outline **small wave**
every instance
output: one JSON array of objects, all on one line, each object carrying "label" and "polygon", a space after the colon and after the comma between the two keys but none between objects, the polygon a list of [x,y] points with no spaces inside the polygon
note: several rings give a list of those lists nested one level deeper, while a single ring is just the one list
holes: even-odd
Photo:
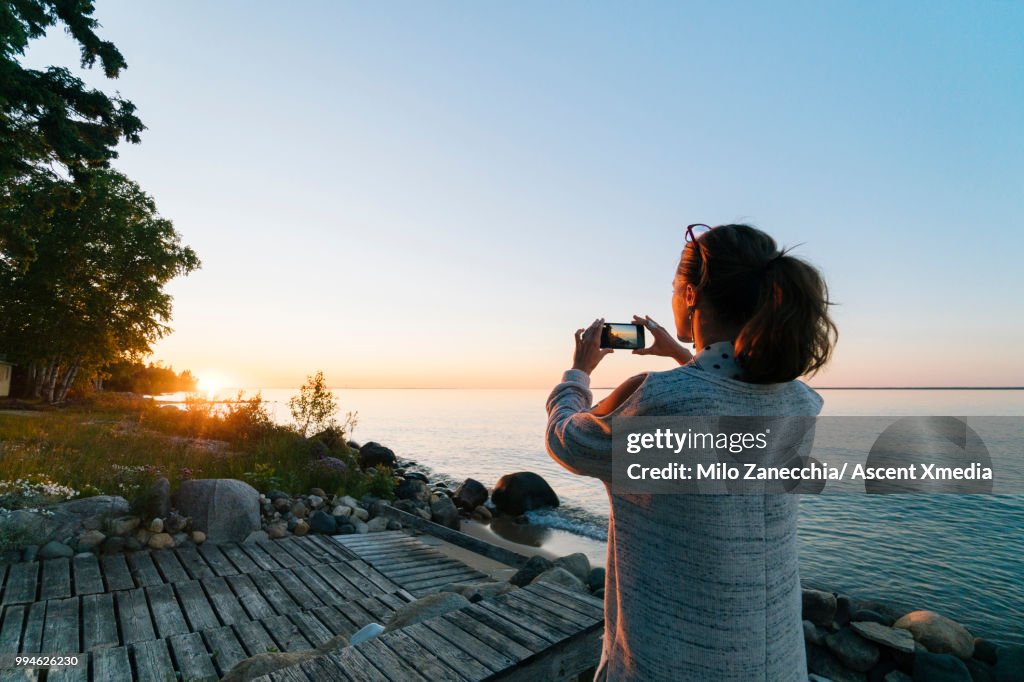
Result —
[{"label": "small wave", "polygon": [[570,505],[565,505],[556,509],[535,510],[527,512],[526,516],[531,524],[563,530],[585,537],[603,542],[607,542],[607,518],[603,518],[581,508]]}]

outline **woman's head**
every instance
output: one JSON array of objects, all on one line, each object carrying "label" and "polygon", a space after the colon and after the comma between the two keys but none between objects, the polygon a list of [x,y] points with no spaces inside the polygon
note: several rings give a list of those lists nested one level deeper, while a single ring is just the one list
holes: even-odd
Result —
[{"label": "woman's head", "polygon": [[678,335],[681,340],[694,341],[695,334],[707,339],[711,330],[719,337],[735,339],[735,352],[744,369],[744,380],[756,383],[779,383],[814,373],[828,362],[838,332],[828,313],[829,305],[827,287],[819,272],[806,262],[779,250],[774,240],[764,232],[744,224],[719,226],[702,234],[684,248],[675,278],[673,304]]}]

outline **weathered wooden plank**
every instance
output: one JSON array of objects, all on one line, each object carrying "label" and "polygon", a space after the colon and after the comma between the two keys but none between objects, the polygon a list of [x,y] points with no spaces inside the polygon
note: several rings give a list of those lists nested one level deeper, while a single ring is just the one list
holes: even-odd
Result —
[{"label": "weathered wooden plank", "polygon": [[168,640],[182,680],[190,682],[217,682],[220,678],[207,650],[199,633],[190,633],[172,636]]},{"label": "weathered wooden plank", "polygon": [[173,588],[170,584],[162,584],[146,588],[153,618],[155,622],[158,635],[162,638],[189,632],[189,628]]},{"label": "weathered wooden plank", "polygon": [[49,668],[46,677],[47,682],[88,682],[89,678],[89,669],[88,656],[84,655],[79,655],[78,660],[78,664],[73,666],[69,665]]},{"label": "weathered wooden plank", "polygon": [[360,548],[358,558],[373,563],[392,561],[403,558],[430,560],[444,555],[436,550],[420,544],[410,544],[402,546],[389,546],[376,548],[372,547]]},{"label": "weathered wooden plank", "polygon": [[496,618],[514,622],[520,628],[533,634],[542,640],[551,643],[559,642],[568,636],[560,630],[552,627],[544,621],[540,621],[529,614],[512,609],[505,601],[499,606],[489,600],[485,600],[472,605],[467,611],[472,610],[475,617],[477,608],[481,612],[489,613]]},{"label": "weathered wooden plank", "polygon": [[431,681],[456,682],[462,682],[465,678],[410,637],[399,630],[388,634],[379,638],[379,642],[396,654],[400,659],[414,664],[417,670],[422,676]]},{"label": "weathered wooden plank", "polygon": [[237,596],[239,601],[252,619],[259,619],[277,614],[272,606],[262,595],[248,575],[234,575],[226,578],[232,590]]},{"label": "weathered wooden plank", "polygon": [[309,589],[313,592],[322,603],[327,604],[338,604],[347,600],[345,595],[338,590],[334,589],[330,583],[324,580],[307,566],[300,566],[292,570],[296,577]]},{"label": "weathered wooden plank", "polygon": [[389,506],[384,508],[384,515],[391,519],[399,520],[404,527],[421,530],[433,536],[507,565],[518,568],[523,566],[528,561],[528,557],[502,547],[497,546],[461,532],[394,508]]},{"label": "weathered wooden plank", "polygon": [[156,567],[151,557],[149,552],[133,552],[127,555],[128,559],[128,564],[137,584],[141,587],[160,584],[163,583],[163,579]]},{"label": "weathered wooden plank", "polygon": [[321,545],[314,540],[315,535],[307,535],[302,537],[294,536],[286,539],[295,547],[308,554],[312,561],[305,565],[312,565],[312,563],[321,563],[333,560],[333,558]]},{"label": "weathered wooden plank", "polygon": [[0,670],[0,682],[39,682],[42,668],[4,668]]},{"label": "weathered wooden plank", "polygon": [[475,658],[421,623],[414,623],[413,625],[401,629],[402,633],[407,635],[436,656],[450,668],[458,671],[472,680],[481,680],[490,676],[490,670]]},{"label": "weathered wooden plank", "polygon": [[173,583],[187,582],[190,577],[178,558],[177,554],[172,550],[165,549],[152,552],[151,556],[153,560],[166,582]]},{"label": "weathered wooden plank", "polygon": [[482,607],[480,602],[462,610],[462,612],[478,620],[504,636],[518,643],[533,652],[541,651],[557,640],[549,640],[523,627],[514,621],[504,617],[493,611],[488,610]]},{"label": "weathered wooden plank", "polygon": [[288,537],[277,541],[277,545],[282,548],[294,558],[295,558],[299,565],[307,566],[317,563],[322,563],[321,559],[307,551],[301,542],[301,538]]},{"label": "weathered wooden plank", "polygon": [[[239,642],[245,650],[248,656],[274,651],[281,651],[280,646],[268,633],[263,623],[255,620],[235,625],[233,629],[237,632]],[[285,619],[289,627],[294,627],[290,622]],[[269,619],[265,622],[275,623]]]},{"label": "weathered wooden plank", "polygon": [[467,568],[466,564],[457,560],[444,557],[433,557],[423,560],[408,560],[404,559],[393,562],[371,562],[374,568],[388,577],[392,580],[398,580],[426,572],[446,570],[453,568]]},{"label": "weathered wooden plank", "polygon": [[176,679],[175,673],[166,642],[162,639],[140,642],[132,645],[131,649],[137,673],[136,679],[140,682],[169,682]]},{"label": "weathered wooden plank", "polygon": [[93,678],[97,682],[108,680],[132,680],[132,674],[128,648],[122,647],[99,649],[91,653]]},{"label": "weathered wooden plank", "polygon": [[217,617],[199,581],[190,581],[185,583],[181,583],[174,585],[182,610],[188,621],[193,632],[218,627],[222,624]]},{"label": "weathered wooden plank", "polygon": [[365,596],[360,590],[353,585],[339,573],[326,564],[319,564],[308,568],[322,580],[330,585],[334,590],[342,595],[345,600],[349,600]]},{"label": "weathered wooden plank", "polygon": [[40,600],[59,599],[70,597],[72,593],[71,588],[70,560],[66,558],[48,559],[42,562],[42,575],[39,598]]},{"label": "weathered wooden plank", "polygon": [[312,615],[316,616],[333,635],[343,635],[348,637],[358,629],[350,619],[346,617],[339,607],[333,606],[318,607],[309,611]]},{"label": "weathered wooden plank", "polygon": [[434,618],[420,623],[453,645],[461,649],[489,669],[496,672],[503,670],[515,662],[512,658],[494,649],[487,644],[477,639],[451,622],[442,618]]},{"label": "weathered wooden plank", "polygon": [[368,580],[384,592],[394,592],[400,590],[400,586],[361,560],[353,560],[345,564],[357,573]]},{"label": "weathered wooden plank", "polygon": [[383,531],[371,534],[357,535],[359,534],[347,535],[340,535],[332,536],[333,540],[344,546],[351,547],[357,547],[363,545],[377,545],[390,542],[400,542],[415,541],[409,535],[401,531]]},{"label": "weathered wooden plank", "polygon": [[596,620],[603,620],[604,616],[603,604],[587,594],[579,592],[572,592],[561,586],[550,583],[538,582],[529,585],[529,590],[534,593],[584,616]]},{"label": "weathered wooden plank", "polygon": [[263,625],[276,643],[279,651],[299,651],[308,650],[313,648],[297,626],[286,616],[281,615],[263,620]]},{"label": "weathered wooden plank", "polygon": [[381,602],[382,602],[392,610],[396,610],[411,601],[395,594],[379,594],[374,598]]},{"label": "weathered wooden plank", "polygon": [[302,662],[297,668],[310,680],[318,682],[349,682],[349,677],[343,673],[338,665],[329,659],[322,656],[318,656]]},{"label": "weathered wooden plank", "polygon": [[299,666],[289,666],[270,673],[272,682],[310,682],[309,677],[303,672]]},{"label": "weathered wooden plank", "polygon": [[327,658],[337,663],[347,676],[355,682],[390,682],[388,678],[375,666],[355,647],[345,647],[326,654]]},{"label": "weathered wooden plank", "polygon": [[104,592],[104,585],[98,558],[92,554],[75,556],[73,560],[74,594],[79,595],[96,594]]},{"label": "weathered wooden plank", "polygon": [[237,598],[231,590],[224,578],[218,577],[201,581],[215,610],[223,623],[228,625],[249,620],[249,616],[241,606]]},{"label": "weathered wooden plank", "polygon": [[333,635],[318,619],[307,611],[301,611],[296,613],[290,614],[290,619],[309,642],[315,647],[330,639]]},{"label": "weathered wooden plank", "polygon": [[412,664],[403,660],[377,638],[373,638],[362,643],[357,646],[360,652],[388,677],[394,682],[405,682],[409,681],[426,682],[426,678],[422,676]]},{"label": "weathered wooden plank", "polygon": [[354,601],[371,614],[377,622],[385,622],[389,620],[394,610],[387,605],[381,602],[374,597],[365,597]]},{"label": "weathered wooden plank", "polygon": [[18,653],[20,649],[21,637],[28,606],[24,605],[11,605],[3,609],[0,621],[0,654],[11,654]]},{"label": "weathered wooden plank", "polygon": [[450,584],[464,582],[475,582],[487,577],[474,570],[468,569],[461,569],[457,572],[442,571],[437,574],[430,577],[420,578],[414,580],[402,581],[403,587],[414,593],[427,591],[445,586]]},{"label": "weathered wooden plank", "polygon": [[83,651],[88,652],[103,648],[117,647],[119,642],[117,627],[117,620],[114,608],[114,593],[87,594],[81,598]]},{"label": "weathered wooden plank", "polygon": [[[516,613],[525,621],[533,621],[544,624],[548,628],[561,634],[560,639],[573,635],[580,629],[578,625],[559,617],[554,616],[548,612],[539,608],[527,601],[506,599],[507,595],[503,595],[497,600],[502,610],[508,610],[510,614]],[[529,623],[524,622],[524,627]]]},{"label": "weathered wooden plank", "polygon": [[265,571],[278,570],[285,567],[278,562],[262,547],[257,543],[245,543],[236,546],[238,550],[250,558],[261,570]]},{"label": "weathered wooden plank", "polygon": [[29,603],[36,600],[40,568],[39,562],[24,562],[10,565],[6,580],[6,584],[0,604],[4,605],[8,604]]},{"label": "weathered wooden plank", "polygon": [[79,624],[79,598],[73,598],[58,599],[48,602],[46,617],[43,633],[42,653],[62,656],[81,652]]},{"label": "weathered wooden plank", "polygon": [[102,567],[102,572],[106,583],[107,591],[112,591],[129,590],[136,587],[124,555],[118,554],[104,556],[101,561]]},{"label": "weathered wooden plank", "polygon": [[299,580],[292,571],[286,570],[272,572],[273,575],[294,600],[305,608],[311,608],[317,606],[323,605],[322,601]]},{"label": "weathered wooden plank", "polygon": [[332,564],[326,564],[341,575],[350,583],[362,592],[365,596],[372,596],[379,593],[383,590],[354,568],[354,562],[339,562]]},{"label": "weathered wooden plank", "polygon": [[277,614],[285,614],[300,608],[298,604],[287,592],[275,578],[273,572],[257,572],[249,576],[253,583]]},{"label": "weathered wooden plank", "polygon": [[210,656],[218,673],[222,678],[235,664],[249,657],[231,626],[223,626],[205,631],[203,636],[211,653]]},{"label": "weathered wooden plank", "polygon": [[[357,630],[370,623],[377,622],[381,620],[375,615],[359,604],[359,601],[350,601],[336,607],[342,611],[356,626]],[[372,599],[370,598],[360,598],[363,599]]]},{"label": "weathered wooden plank", "polygon": [[528,602],[548,612],[552,616],[556,616],[573,624],[578,628],[584,628],[599,622],[600,618],[583,615],[575,611],[565,608],[560,605],[529,589],[522,589],[503,595],[511,600],[520,600]]},{"label": "weathered wooden plank", "polygon": [[338,543],[328,536],[315,535],[311,536],[311,540],[317,544],[332,557],[334,561],[351,559],[355,558],[355,554],[350,550]]},{"label": "weathered wooden plank", "polygon": [[519,661],[529,657],[534,652],[478,620],[458,610],[445,614],[444,618],[495,650],[500,652],[514,661]]},{"label": "weathered wooden plank", "polygon": [[406,568],[393,570],[385,566],[373,566],[394,582],[404,584],[421,580],[432,576],[459,574],[466,572],[479,573],[458,560],[440,560],[433,564],[420,564]]},{"label": "weathered wooden plank", "polygon": [[42,637],[48,602],[35,602],[29,605],[26,621],[22,635],[21,653],[42,653]]},{"label": "weathered wooden plank", "polygon": [[584,630],[541,652],[530,659],[521,663],[499,677],[504,682],[535,682],[539,680],[570,680],[577,679],[584,673],[593,674],[593,669],[599,662],[601,650],[603,628],[598,624],[591,628]]},{"label": "weathered wooden plank", "polygon": [[194,580],[201,580],[215,576],[215,572],[211,569],[200,555],[194,548],[189,547],[187,548],[177,548],[173,550],[177,557],[188,574]]},{"label": "weathered wooden plank", "polygon": [[221,553],[227,558],[239,573],[244,574],[250,574],[262,570],[252,558],[241,549],[239,545],[233,544],[226,544],[220,546]]},{"label": "weathered wooden plank", "polygon": [[[254,543],[251,545],[261,549],[265,552],[284,568],[291,568],[299,564],[286,550],[278,546],[281,541],[263,541]],[[244,549],[249,550],[250,546],[247,545]]]},{"label": "weathered wooden plank", "polygon": [[198,553],[200,554],[217,576],[237,575],[238,571],[230,561],[223,554],[218,546],[209,543],[205,543],[197,547]]},{"label": "weathered wooden plank", "polygon": [[126,644],[151,640],[156,637],[147,603],[144,588],[137,588],[132,590],[125,590],[116,593],[116,601],[119,621],[121,626],[122,640]]}]

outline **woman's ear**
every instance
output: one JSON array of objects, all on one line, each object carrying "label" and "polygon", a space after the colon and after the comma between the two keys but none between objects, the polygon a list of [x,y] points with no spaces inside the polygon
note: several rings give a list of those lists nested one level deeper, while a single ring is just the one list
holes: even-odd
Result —
[{"label": "woman's ear", "polygon": [[692,284],[687,284],[685,290],[685,299],[687,307],[693,308],[692,307],[696,306],[698,296],[696,290]]}]

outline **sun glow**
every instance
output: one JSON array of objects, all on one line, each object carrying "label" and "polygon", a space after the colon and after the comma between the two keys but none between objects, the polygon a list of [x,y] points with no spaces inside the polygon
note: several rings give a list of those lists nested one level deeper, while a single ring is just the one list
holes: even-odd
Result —
[{"label": "sun glow", "polygon": [[197,389],[202,393],[206,395],[207,399],[212,400],[214,399],[218,390],[224,385],[217,377],[209,375],[205,375],[198,378]]}]

